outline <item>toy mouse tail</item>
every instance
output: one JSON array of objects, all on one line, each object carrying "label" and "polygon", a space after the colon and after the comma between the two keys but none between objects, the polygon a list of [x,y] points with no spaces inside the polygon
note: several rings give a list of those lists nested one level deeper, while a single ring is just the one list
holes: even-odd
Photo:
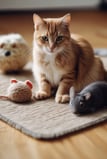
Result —
[{"label": "toy mouse tail", "polygon": [[9,98],[6,96],[0,96],[0,99],[4,100],[8,100]]}]

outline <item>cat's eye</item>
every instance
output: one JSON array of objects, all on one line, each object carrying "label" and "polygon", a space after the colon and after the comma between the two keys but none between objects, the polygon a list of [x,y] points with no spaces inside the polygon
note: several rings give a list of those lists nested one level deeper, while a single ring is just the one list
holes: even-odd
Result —
[{"label": "cat's eye", "polygon": [[48,37],[46,36],[42,36],[41,39],[46,42],[48,42]]},{"label": "cat's eye", "polygon": [[60,36],[62,35],[58,36],[56,39],[56,42],[61,42],[64,38],[64,36]]}]

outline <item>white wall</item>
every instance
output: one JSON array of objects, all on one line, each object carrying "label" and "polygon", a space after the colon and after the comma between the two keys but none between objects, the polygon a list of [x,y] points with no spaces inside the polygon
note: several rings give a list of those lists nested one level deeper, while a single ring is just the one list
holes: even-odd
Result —
[{"label": "white wall", "polygon": [[91,8],[95,7],[97,4],[98,6],[99,0],[0,0],[0,10],[13,10],[18,9],[20,10],[25,9],[23,10],[30,9],[46,9],[50,8],[48,9],[54,8],[52,9],[57,8],[71,8],[75,7],[78,8],[79,6],[79,8],[83,7],[81,8],[86,7],[91,7]]}]

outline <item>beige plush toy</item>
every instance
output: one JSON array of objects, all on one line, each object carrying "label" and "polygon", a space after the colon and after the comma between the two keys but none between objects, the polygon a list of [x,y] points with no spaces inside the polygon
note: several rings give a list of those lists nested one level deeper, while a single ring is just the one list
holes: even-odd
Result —
[{"label": "beige plush toy", "polygon": [[27,62],[28,62],[30,53],[29,48],[26,41],[24,39],[20,34],[9,34],[5,35],[0,35],[0,71],[4,73],[15,71],[20,71],[24,66]]},{"label": "beige plush toy", "polygon": [[24,81],[19,81],[15,79],[13,79],[12,78],[11,83],[7,90],[7,95],[5,96],[0,96],[0,99],[9,100],[11,101],[20,103],[27,102],[31,101],[33,99],[32,94],[32,89],[33,85],[31,81],[27,80],[23,82]]}]

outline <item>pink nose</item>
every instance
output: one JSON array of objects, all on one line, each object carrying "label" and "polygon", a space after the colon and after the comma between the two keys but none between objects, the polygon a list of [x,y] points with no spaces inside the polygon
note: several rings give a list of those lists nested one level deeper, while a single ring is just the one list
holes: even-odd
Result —
[{"label": "pink nose", "polygon": [[54,49],[54,45],[51,45],[50,48],[51,51],[55,50]]}]

